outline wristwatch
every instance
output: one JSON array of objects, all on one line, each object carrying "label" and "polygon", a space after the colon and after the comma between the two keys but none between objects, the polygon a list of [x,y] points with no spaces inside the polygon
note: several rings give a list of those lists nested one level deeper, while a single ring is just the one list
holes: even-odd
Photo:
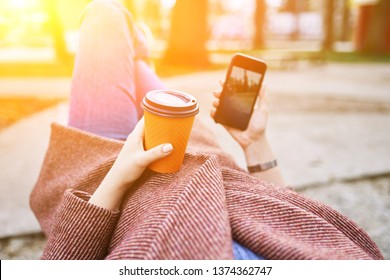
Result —
[{"label": "wristwatch", "polygon": [[247,166],[249,172],[252,173],[260,172],[265,171],[272,168],[277,166],[277,161],[275,158],[275,160],[264,163],[251,166]]}]

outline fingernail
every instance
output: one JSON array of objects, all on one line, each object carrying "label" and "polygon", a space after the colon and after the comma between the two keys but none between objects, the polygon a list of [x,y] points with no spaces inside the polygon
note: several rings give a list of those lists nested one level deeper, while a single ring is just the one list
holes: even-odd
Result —
[{"label": "fingernail", "polygon": [[169,153],[173,150],[173,146],[171,144],[167,144],[162,147],[162,151],[165,153]]}]

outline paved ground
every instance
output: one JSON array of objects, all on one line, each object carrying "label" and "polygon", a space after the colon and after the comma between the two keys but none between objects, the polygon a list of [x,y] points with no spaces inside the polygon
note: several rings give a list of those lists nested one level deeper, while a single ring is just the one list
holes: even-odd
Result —
[{"label": "paved ground", "polygon": [[[269,100],[271,111],[268,129],[268,134],[287,182],[299,192],[324,202],[350,217],[368,232],[378,244],[387,259],[390,259],[390,239],[387,234],[390,229],[390,145],[390,64],[331,64],[316,68],[304,66],[292,71],[270,71],[266,78],[269,90]],[[37,177],[49,136],[49,124],[53,121],[66,122],[68,103],[59,106],[37,114],[0,132],[0,221],[2,225],[0,229],[0,259],[17,258],[31,259],[38,257],[45,243],[45,239],[39,232],[39,228],[28,206],[28,195]],[[198,97],[202,110],[198,117],[212,127],[216,135],[216,139],[228,152],[233,153],[239,165],[246,166],[243,157],[236,145],[222,128],[212,122],[208,116],[211,100],[212,90],[218,86],[218,80],[225,78],[223,70],[181,76],[165,79],[166,84],[172,88],[186,91]],[[38,92],[45,96],[56,95],[67,96],[70,83],[67,79],[35,80],[0,79],[0,95],[5,87],[8,94],[25,95]]]}]

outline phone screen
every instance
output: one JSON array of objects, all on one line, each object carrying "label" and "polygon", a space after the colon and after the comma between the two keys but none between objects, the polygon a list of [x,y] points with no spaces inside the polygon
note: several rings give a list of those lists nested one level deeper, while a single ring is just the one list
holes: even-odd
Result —
[{"label": "phone screen", "polygon": [[262,74],[257,72],[252,71],[236,66],[232,66],[230,76],[226,82],[220,106],[224,113],[222,119],[222,123],[230,124],[235,127],[245,129],[251,116],[253,106],[259,92],[262,80]]}]

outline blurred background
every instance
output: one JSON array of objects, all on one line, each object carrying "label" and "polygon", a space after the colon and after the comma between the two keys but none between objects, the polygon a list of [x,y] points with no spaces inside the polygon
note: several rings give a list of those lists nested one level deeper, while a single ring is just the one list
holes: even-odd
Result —
[{"label": "blurred background", "polygon": [[[390,239],[386,233],[390,230],[390,93],[390,0],[154,0],[119,0],[133,15],[135,20],[147,37],[150,49],[150,63],[169,87],[189,92],[198,98],[202,109],[199,117],[216,131],[216,140],[234,156],[239,165],[245,167],[243,156],[222,128],[214,124],[208,116],[212,98],[211,91],[218,87],[218,81],[224,78],[226,68],[234,52],[241,52],[264,59],[270,68],[266,76],[271,114],[269,122],[269,137],[287,182],[303,194],[326,203],[354,220],[373,237],[388,260],[390,256]],[[38,258],[46,241],[29,209],[28,197],[37,177],[48,141],[51,122],[66,123],[72,71],[77,48],[82,10],[91,0],[0,0],[0,192],[0,259]]]},{"label": "blurred background", "polygon": [[[287,51],[295,54],[296,58],[323,59],[346,55],[345,59],[354,59],[353,54],[364,54],[369,55],[390,54],[390,38],[389,1],[383,0],[229,0],[200,0],[195,2],[187,0],[146,0],[142,1],[124,0],[122,2],[133,14],[136,20],[153,41],[150,45],[153,59],[165,59],[165,63],[203,67],[216,62],[216,54],[241,50],[246,52],[279,51]],[[39,74],[39,69],[29,69],[29,63],[50,63],[63,64],[72,64],[77,47],[78,30],[82,11],[89,0],[3,0],[0,4],[0,47],[1,75]],[[51,74],[64,75],[70,72],[62,67]],[[26,64],[22,68],[17,64]],[[3,65],[9,63],[13,65]]]},{"label": "blurred background", "polygon": [[[215,61],[215,54],[231,51],[243,50],[262,51],[266,50],[294,52],[305,58],[305,52],[331,52],[335,55],[340,53],[347,54],[355,53],[376,55],[390,53],[390,38],[389,1],[383,0],[229,0],[201,0],[196,2],[187,0],[146,0],[142,1],[124,0],[122,2],[133,14],[135,18],[149,36],[153,59],[164,59],[170,63],[198,66],[206,66]],[[2,63],[25,63],[42,62],[72,63],[77,47],[78,30],[82,11],[89,0],[2,0],[0,4],[0,41],[1,51],[0,58]],[[32,70],[27,67],[17,70],[2,67],[2,75],[31,74]],[[324,59],[326,55],[318,58]]]}]

